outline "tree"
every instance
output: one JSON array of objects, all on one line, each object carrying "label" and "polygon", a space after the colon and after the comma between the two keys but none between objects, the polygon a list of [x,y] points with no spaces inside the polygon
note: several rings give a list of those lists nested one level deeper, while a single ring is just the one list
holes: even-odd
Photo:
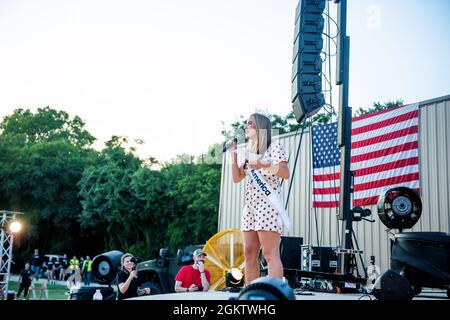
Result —
[{"label": "tree", "polygon": [[28,254],[35,246],[45,252],[72,250],[75,243],[82,245],[83,237],[78,226],[78,216],[81,210],[79,202],[77,184],[86,166],[91,165],[97,154],[89,147],[95,139],[92,135],[84,129],[84,124],[79,117],[69,118],[67,113],[46,107],[33,114],[30,110],[16,109],[11,116],[6,116],[0,124],[0,178],[2,182],[0,186],[0,202],[3,207],[12,210],[25,212],[25,223],[27,228],[22,240],[24,254]]},{"label": "tree", "polygon": [[177,206],[177,213],[168,226],[169,246],[172,250],[187,244],[204,244],[217,230],[217,221],[219,205],[221,169],[221,165],[212,165],[202,164],[193,166],[191,174],[180,178],[176,183],[171,193],[173,199]]},{"label": "tree", "polygon": [[135,218],[142,209],[142,203],[135,195],[132,186],[133,175],[139,170],[142,162],[134,153],[133,149],[126,150],[128,141],[125,137],[113,136],[109,141],[105,143],[106,147],[100,154],[95,164],[85,170],[78,184],[80,191],[82,210],[80,220],[83,230],[91,230],[91,232],[102,233],[105,237],[105,246],[107,250],[118,248],[127,251],[136,243],[137,237],[135,225]]},{"label": "tree", "polygon": [[392,108],[403,105],[404,102],[403,99],[398,99],[396,100],[389,101],[382,103],[378,102],[374,102],[372,107],[366,109],[362,108],[358,108],[355,114],[358,116],[374,112],[376,112]]},{"label": "tree", "polygon": [[131,186],[135,196],[142,204],[141,210],[137,214],[134,220],[138,229],[138,234],[142,235],[142,241],[133,248],[134,252],[139,252],[141,256],[151,255],[152,256],[156,255],[161,247],[167,247],[169,235],[167,233],[169,223],[174,216],[172,198],[167,192],[167,188],[168,184],[162,172],[151,169],[147,167],[142,167],[135,172],[132,178]]},{"label": "tree", "polygon": [[45,141],[46,142],[58,140],[62,140],[74,145],[81,147],[88,147],[96,140],[84,127],[85,123],[76,115],[72,120],[67,113],[63,111],[58,111],[48,106],[44,108],[38,108],[36,113],[32,113],[29,109],[25,110],[20,108],[15,110],[11,116],[5,116],[0,126],[2,140],[9,140],[20,146],[28,144],[32,144]]},{"label": "tree", "polygon": [[81,224],[84,230],[92,230],[105,236],[105,250],[119,249],[132,252],[137,255],[146,258],[156,255],[159,248],[168,246],[173,250],[188,244],[204,243],[216,230],[219,199],[221,166],[216,164],[195,164],[195,156],[181,155],[169,163],[164,164],[161,170],[153,170],[134,155],[133,150],[127,150],[127,141],[122,137],[113,137],[102,152],[96,164],[86,169],[79,184],[82,207]]},{"label": "tree", "polygon": [[[162,165],[161,170],[153,170],[152,166],[159,163],[153,156],[141,161],[136,155],[136,147],[132,147],[127,137],[113,135],[100,153],[92,149],[91,145],[95,138],[84,129],[84,124],[79,117],[70,118],[67,113],[46,107],[34,113],[29,110],[17,109],[0,124],[0,180],[0,203],[5,208],[25,212],[26,236],[20,241],[23,258],[27,259],[32,249],[37,248],[44,252],[66,252],[70,254],[94,254],[105,250],[118,249],[129,251],[145,258],[156,255],[159,248],[169,246],[173,249],[190,244],[203,243],[216,231],[221,169],[219,155],[208,154],[218,146],[210,146],[207,156],[179,155],[174,161]],[[142,141],[134,141],[138,146]]]}]

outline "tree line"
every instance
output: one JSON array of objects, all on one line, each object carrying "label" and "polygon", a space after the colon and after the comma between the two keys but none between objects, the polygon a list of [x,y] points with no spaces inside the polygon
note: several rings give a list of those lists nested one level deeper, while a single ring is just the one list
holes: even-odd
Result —
[{"label": "tree line", "polygon": [[14,253],[21,260],[28,260],[34,247],[45,253],[94,255],[104,251],[116,249],[132,252],[145,259],[155,256],[161,247],[169,247],[172,251],[189,244],[202,244],[216,232],[220,185],[221,165],[218,161],[201,162],[199,157],[189,156],[190,162],[184,161],[187,156],[181,155],[167,163],[159,164],[156,158],[140,159],[126,137],[114,136],[107,142],[102,150],[95,150],[92,145],[96,138],[85,129],[85,123],[77,116],[72,118],[65,112],[46,107],[40,108],[34,113],[29,110],[17,109],[10,115],[4,117],[0,127],[0,209],[23,212],[24,229],[15,239]]}]

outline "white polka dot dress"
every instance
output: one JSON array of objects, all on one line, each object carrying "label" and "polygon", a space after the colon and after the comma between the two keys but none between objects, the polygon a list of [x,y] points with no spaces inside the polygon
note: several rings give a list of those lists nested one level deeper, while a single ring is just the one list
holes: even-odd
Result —
[{"label": "white polka dot dress", "polygon": [[[282,225],[280,224],[279,213],[262,192],[255,187],[254,188],[251,178],[247,177],[247,181],[245,189],[245,203],[241,220],[241,231],[273,231],[282,234]],[[271,144],[264,154],[260,161],[264,162],[268,162],[275,165],[281,162],[287,161],[284,148],[280,143],[272,143]],[[258,172],[262,176],[275,192],[281,195],[281,189],[279,186],[280,179],[265,169],[259,169]]]}]

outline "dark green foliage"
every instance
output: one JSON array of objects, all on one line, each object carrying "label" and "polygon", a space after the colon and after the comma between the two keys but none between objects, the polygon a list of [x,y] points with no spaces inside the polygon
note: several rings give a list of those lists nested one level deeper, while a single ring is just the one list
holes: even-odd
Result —
[{"label": "dark green foliage", "polygon": [[[191,239],[191,244],[200,244],[204,243],[213,235],[217,232],[218,206],[219,202],[221,165],[204,165],[196,165],[192,168],[186,168],[186,172],[193,171],[190,175],[185,174],[172,186],[171,193],[176,205],[175,211],[178,215],[169,223],[169,248],[174,249],[186,245],[185,239]],[[174,168],[166,168],[168,174]]]},{"label": "dark green foliage", "polygon": [[380,111],[392,108],[403,105],[404,102],[403,99],[396,99],[398,100],[388,101],[383,103],[377,102],[373,103],[373,106],[367,109],[362,108],[358,108],[355,114],[357,116]]},{"label": "dark green foliage", "polygon": [[33,248],[37,248],[46,253],[63,253],[93,256],[103,251],[115,249],[130,251],[143,258],[155,257],[161,247],[170,246],[172,250],[191,244],[203,243],[216,232],[221,166],[217,164],[217,155],[205,155],[196,157],[191,155],[180,155],[173,162],[162,165],[160,170],[151,169],[158,161],[151,157],[143,161],[135,155],[135,149],[128,147],[127,137],[114,136],[105,144],[105,148],[99,152],[92,149],[91,144],[96,139],[84,129],[84,124],[78,116],[72,119],[64,112],[45,107],[34,113],[29,110],[18,109],[11,115],[5,117],[0,125],[0,202],[2,209],[24,212],[25,231],[16,241],[19,261],[28,261]]},{"label": "dark green foliage", "polygon": [[2,140],[13,142],[18,146],[58,140],[61,140],[80,147],[88,147],[96,140],[89,132],[84,129],[84,123],[80,118],[76,116],[71,120],[66,112],[54,110],[49,107],[44,108],[38,108],[37,113],[32,113],[30,110],[16,109],[11,116],[5,116],[0,126]]},{"label": "dark green foliage", "polygon": [[54,110],[47,107],[34,113],[29,110],[18,109],[10,116],[5,117],[0,125],[1,130],[0,139],[0,203],[1,209],[25,212],[25,230],[16,243],[22,250],[23,255],[29,255],[32,249],[37,248],[46,252],[69,250],[75,251],[77,246],[84,241],[80,233],[78,218],[81,208],[79,201],[77,184],[81,177],[85,168],[94,162],[97,154],[89,147],[95,138],[83,129],[84,124],[78,116],[71,120],[66,113]]}]

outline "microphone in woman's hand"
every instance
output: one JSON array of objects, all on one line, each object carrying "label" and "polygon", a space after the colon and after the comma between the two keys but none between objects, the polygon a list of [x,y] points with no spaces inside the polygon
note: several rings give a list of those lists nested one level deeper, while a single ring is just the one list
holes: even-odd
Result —
[{"label": "microphone in woman's hand", "polygon": [[236,134],[231,141],[232,142],[229,142],[225,144],[224,145],[222,150],[223,154],[225,152],[232,146],[233,142],[235,143],[239,142],[237,141],[242,137],[238,134]]}]

